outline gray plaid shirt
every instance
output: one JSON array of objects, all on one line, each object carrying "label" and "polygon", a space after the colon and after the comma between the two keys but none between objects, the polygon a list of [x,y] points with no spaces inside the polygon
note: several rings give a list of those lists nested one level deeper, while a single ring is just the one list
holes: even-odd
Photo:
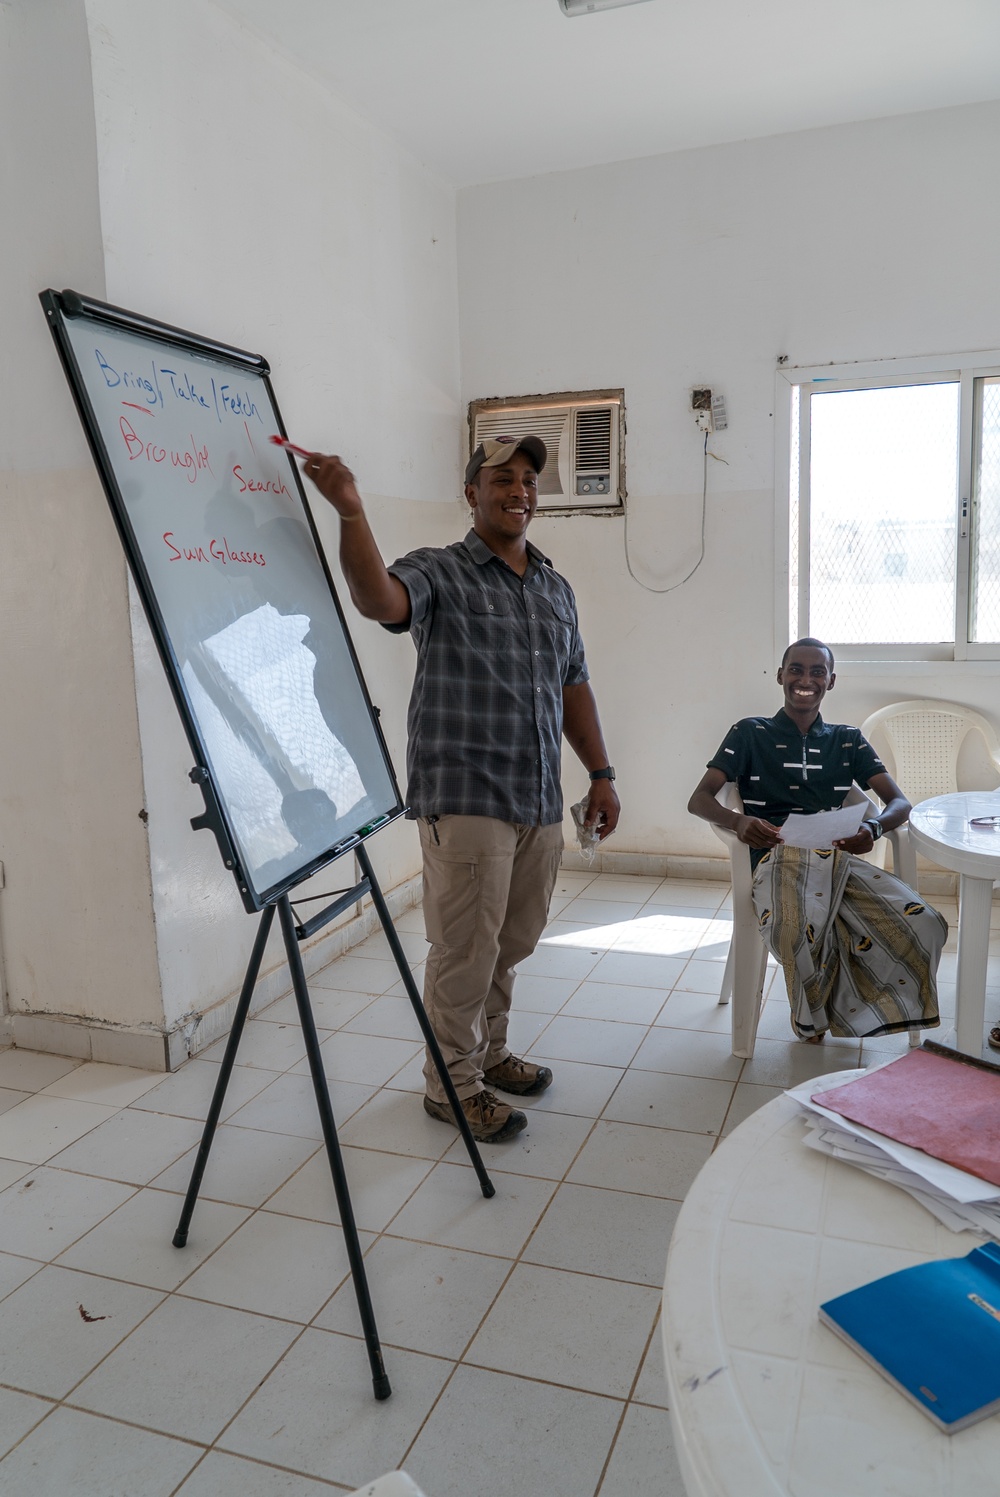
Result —
[{"label": "gray plaid shirt", "polygon": [[412,605],[409,625],[386,625],[392,632],[410,630],[419,656],[408,715],[408,804],[411,817],[451,814],[490,816],[520,825],[556,824],[562,817],[560,770],[563,717],[562,688],[589,680],[573,590],[536,548],[528,544],[529,563],[523,578],[494,554],[472,529],[463,540],[448,547],[419,549],[394,562],[388,570],[405,585]]}]

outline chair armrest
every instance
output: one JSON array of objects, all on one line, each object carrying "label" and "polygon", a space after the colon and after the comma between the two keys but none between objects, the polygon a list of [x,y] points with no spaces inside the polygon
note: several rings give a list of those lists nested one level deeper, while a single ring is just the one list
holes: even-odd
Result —
[{"label": "chair armrest", "polygon": [[[717,793],[715,798],[720,805],[740,815],[744,814],[744,809],[737,785],[733,782],[726,782]],[[733,830],[718,825],[710,822],[713,831],[728,845],[735,843],[739,845],[739,840]]]},{"label": "chair armrest", "polygon": [[884,834],[891,847],[893,859],[893,871],[896,877],[917,892],[916,850],[909,836],[908,825],[904,824]]},{"label": "chair armrest", "polygon": [[[752,885],[752,875],[749,846],[741,842],[734,831],[711,822],[712,829],[728,848],[731,870],[731,879],[735,896],[745,894],[748,898]],[[742,815],[743,805],[737,785],[728,781],[717,793],[716,798],[721,805]]]},{"label": "chair armrest", "polygon": [[878,817],[878,808],[868,795],[856,784],[852,784],[843,802],[843,806],[852,806],[864,803],[868,809],[862,820]]},{"label": "chair armrest", "polygon": [[[916,853],[909,836],[907,825],[903,823],[900,827],[885,832],[884,836],[892,851],[892,861],[893,871],[896,877],[913,889],[917,890],[916,861]],[[872,817],[878,817],[878,808],[868,795],[856,785],[852,785],[844,803],[853,805],[866,800]],[[868,814],[862,819],[869,819]]]}]

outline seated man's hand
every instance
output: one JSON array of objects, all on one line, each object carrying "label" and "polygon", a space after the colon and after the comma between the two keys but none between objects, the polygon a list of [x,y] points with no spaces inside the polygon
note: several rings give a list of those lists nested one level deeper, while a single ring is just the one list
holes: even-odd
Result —
[{"label": "seated man's hand", "polygon": [[872,850],[874,842],[870,829],[863,822],[858,832],[853,837],[837,840],[833,843],[834,847],[855,855],[862,855]]},{"label": "seated man's hand", "polygon": [[780,828],[762,819],[741,814],[733,828],[740,842],[756,849],[769,849],[781,844]]}]

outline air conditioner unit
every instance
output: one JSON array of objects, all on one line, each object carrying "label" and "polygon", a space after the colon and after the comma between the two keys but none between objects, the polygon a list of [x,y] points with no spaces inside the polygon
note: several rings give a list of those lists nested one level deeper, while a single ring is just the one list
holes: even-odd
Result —
[{"label": "air conditioner unit", "polygon": [[624,390],[602,390],[516,398],[474,400],[469,405],[470,454],[483,439],[534,434],[544,440],[549,459],[539,479],[538,512],[621,511],[624,503]]}]

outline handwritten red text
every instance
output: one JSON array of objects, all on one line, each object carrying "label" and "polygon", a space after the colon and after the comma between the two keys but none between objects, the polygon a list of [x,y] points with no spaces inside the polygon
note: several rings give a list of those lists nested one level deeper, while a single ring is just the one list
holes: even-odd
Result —
[{"label": "handwritten red text", "polygon": [[212,538],[207,546],[187,547],[175,543],[174,532],[165,532],[162,538],[170,553],[169,562],[181,561],[210,563],[216,560],[224,565],[230,563],[266,566],[265,554],[254,551],[237,550],[230,546],[226,538]]},{"label": "handwritten red text", "polygon": [[165,448],[153,441],[147,441],[136,432],[127,417],[121,416],[120,428],[130,461],[142,459],[154,464],[166,464],[185,471],[188,483],[195,483],[200,473],[205,470],[211,471],[207,445],[197,445],[192,435],[190,448],[182,451]]},{"label": "handwritten red text", "polygon": [[239,493],[273,493],[290,497],[289,491],[285,484],[279,479],[261,480],[245,476],[241,465],[237,464],[232,471],[239,485]]}]

